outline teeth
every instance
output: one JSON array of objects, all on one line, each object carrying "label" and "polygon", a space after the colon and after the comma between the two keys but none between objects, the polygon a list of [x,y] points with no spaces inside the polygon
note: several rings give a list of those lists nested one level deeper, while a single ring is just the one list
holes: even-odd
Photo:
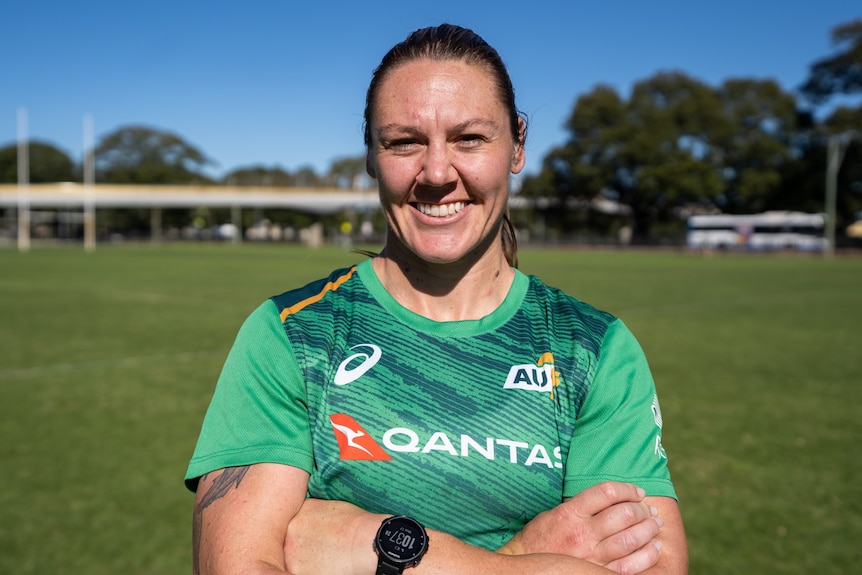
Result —
[{"label": "teeth", "polygon": [[444,217],[456,214],[464,208],[465,203],[462,201],[458,201],[446,204],[432,204],[418,203],[417,208],[424,214],[434,217]]}]

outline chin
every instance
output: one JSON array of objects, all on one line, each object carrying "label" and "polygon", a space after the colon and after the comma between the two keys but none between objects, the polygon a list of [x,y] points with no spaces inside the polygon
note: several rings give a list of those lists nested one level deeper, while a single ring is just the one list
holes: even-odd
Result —
[{"label": "chin", "polygon": [[403,244],[415,257],[429,264],[442,265],[480,259],[490,250],[498,234],[494,234],[487,237],[477,237],[473,235],[465,236],[463,237],[454,237],[436,238],[443,241],[426,241],[431,238],[416,238],[421,240],[415,243],[407,242]]},{"label": "chin", "polygon": [[459,245],[441,246],[436,246],[431,249],[418,249],[414,251],[415,255],[427,263],[439,265],[458,263],[477,255],[477,250],[458,244]]},{"label": "chin", "polygon": [[447,253],[440,253],[436,252],[432,253],[422,252],[414,252],[419,259],[430,264],[450,264],[459,261],[463,256],[449,252]]}]

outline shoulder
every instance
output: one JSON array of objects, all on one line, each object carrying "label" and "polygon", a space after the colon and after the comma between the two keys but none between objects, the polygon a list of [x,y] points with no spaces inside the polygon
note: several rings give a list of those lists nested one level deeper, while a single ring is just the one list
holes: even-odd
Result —
[{"label": "shoulder", "polygon": [[525,305],[540,309],[545,316],[545,320],[555,333],[575,336],[577,340],[598,352],[607,333],[611,326],[618,322],[618,318],[609,312],[597,308],[553,286],[548,285],[535,276],[528,276],[529,286],[525,300]]},{"label": "shoulder", "polygon": [[552,309],[584,317],[605,324],[611,324],[616,318],[613,314],[599,309],[567,293],[556,287],[546,284],[539,278],[535,276],[527,276],[529,281],[528,295],[538,302],[544,303]]},{"label": "shoulder", "polygon": [[275,304],[280,316],[283,321],[289,316],[297,313],[331,297],[342,295],[350,290],[350,281],[356,275],[357,265],[335,270],[326,277],[311,282],[302,287],[290,290],[272,297],[268,300]]}]

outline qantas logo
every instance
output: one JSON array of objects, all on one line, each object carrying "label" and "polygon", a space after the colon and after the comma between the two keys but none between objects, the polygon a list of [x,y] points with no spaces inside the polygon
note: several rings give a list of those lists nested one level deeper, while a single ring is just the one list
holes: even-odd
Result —
[{"label": "qantas logo", "polygon": [[554,399],[554,388],[560,384],[560,372],[554,368],[554,358],[552,353],[546,351],[539,359],[535,365],[531,364],[516,365],[511,367],[503,389],[517,389],[550,393],[550,398]]},{"label": "qantas logo", "polygon": [[458,457],[482,457],[488,460],[506,459],[513,464],[520,464],[528,467],[536,465],[552,468],[563,468],[561,448],[557,446],[548,448],[540,444],[531,444],[525,441],[487,437],[478,439],[465,434],[453,438],[443,431],[434,432],[429,437],[422,437],[414,430],[403,427],[392,428],[383,433],[381,447],[353,417],[343,413],[330,415],[333,431],[339,446],[341,460],[368,460],[387,461],[392,459],[389,453],[421,453],[425,454],[436,452]]},{"label": "qantas logo", "polygon": [[[381,349],[377,346],[372,344],[360,344],[349,348],[353,350],[361,349],[348,357],[340,363],[334,378],[334,383],[339,386],[348,384],[358,379],[374,366],[380,359],[382,355]],[[358,365],[350,366],[357,360],[362,360]]]},{"label": "qantas logo", "polygon": [[380,446],[361,426],[355,419],[346,414],[332,414],[330,419],[339,447],[341,460],[391,460],[390,456]]}]

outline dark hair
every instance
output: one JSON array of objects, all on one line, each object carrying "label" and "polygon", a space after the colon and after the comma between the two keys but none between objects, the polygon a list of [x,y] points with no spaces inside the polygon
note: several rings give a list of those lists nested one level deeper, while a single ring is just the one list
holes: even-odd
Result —
[{"label": "dark hair", "polygon": [[[451,24],[443,25],[416,30],[403,41],[395,45],[387,52],[374,72],[366,95],[364,137],[366,148],[371,149],[371,128],[373,109],[381,83],[390,71],[408,62],[420,59],[442,60],[460,60],[481,66],[490,72],[495,81],[498,95],[508,114],[513,141],[523,146],[526,139],[526,117],[516,108],[514,89],[506,67],[497,51],[472,30]],[[517,245],[514,228],[506,212],[501,232],[501,238],[505,254],[510,265],[517,268]],[[523,130],[520,122],[523,118]]]}]

